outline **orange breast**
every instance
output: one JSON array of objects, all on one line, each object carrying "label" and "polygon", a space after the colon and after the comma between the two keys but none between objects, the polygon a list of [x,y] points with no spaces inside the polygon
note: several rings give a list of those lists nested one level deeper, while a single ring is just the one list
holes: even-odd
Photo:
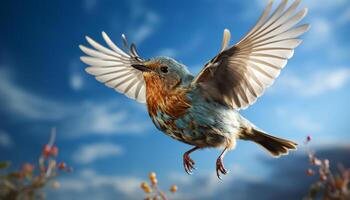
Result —
[{"label": "orange breast", "polygon": [[186,96],[187,90],[182,88],[171,90],[167,89],[166,87],[162,85],[161,80],[157,77],[145,77],[146,85],[146,91],[147,105],[149,113],[152,117],[157,116],[158,111],[162,112],[175,119],[185,114],[186,111],[190,106],[189,102]]}]

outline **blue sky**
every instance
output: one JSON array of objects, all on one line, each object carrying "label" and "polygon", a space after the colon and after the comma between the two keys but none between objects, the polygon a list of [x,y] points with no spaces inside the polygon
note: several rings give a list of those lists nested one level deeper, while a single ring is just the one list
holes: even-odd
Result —
[{"label": "blue sky", "polygon": [[[206,62],[218,53],[221,43],[222,31],[226,28],[231,30],[233,43],[243,36],[257,20],[267,2],[259,0],[249,1],[224,0],[219,2],[210,0],[198,1],[147,1],[143,0],[121,1],[80,0],[76,1],[2,1],[0,8],[0,156],[0,160],[13,160],[14,168],[26,161],[35,161],[43,144],[47,141],[51,127],[57,127],[57,144],[61,151],[59,157],[75,168],[75,173],[60,178],[62,186],[60,190],[48,192],[51,198],[62,199],[76,199],[83,196],[92,199],[100,197],[107,199],[141,199],[139,183],[147,177],[148,172],[156,171],[164,188],[173,183],[179,184],[180,190],[175,199],[211,199],[219,194],[229,199],[234,191],[250,193],[249,183],[264,183],[279,169],[265,162],[272,162],[276,165],[296,160],[305,153],[302,146],[289,157],[273,160],[257,145],[246,142],[238,142],[237,149],[226,156],[225,163],[230,172],[221,183],[215,176],[215,160],[220,151],[212,149],[203,150],[193,154],[198,170],[191,176],[186,175],[182,166],[182,154],[191,147],[175,141],[156,130],[148,117],[145,106],[131,100],[99,83],[84,71],[85,65],[78,60],[82,53],[77,45],[87,43],[84,38],[86,34],[102,43],[101,31],[106,31],[116,43],[121,44],[120,34],[125,33],[130,41],[135,41],[142,57],[148,58],[160,55],[170,56],[187,65],[195,75]],[[309,8],[309,14],[302,22],[311,24],[311,30],[303,36],[304,41],[272,87],[252,106],[241,112],[244,116],[266,131],[277,136],[288,138],[301,143],[307,135],[312,135],[314,147],[318,149],[349,148],[350,142],[349,110],[350,92],[350,28],[350,3],[346,0],[303,0],[301,5]],[[248,200],[250,196],[239,196]]]}]

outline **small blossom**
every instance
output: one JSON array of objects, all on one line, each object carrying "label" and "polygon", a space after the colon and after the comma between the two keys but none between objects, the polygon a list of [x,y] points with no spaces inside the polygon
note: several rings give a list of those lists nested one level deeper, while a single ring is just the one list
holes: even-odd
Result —
[{"label": "small blossom", "polygon": [[155,172],[151,172],[149,175],[150,180],[157,178],[156,177],[156,173]]},{"label": "small blossom", "polygon": [[22,170],[24,174],[27,174],[32,173],[34,169],[34,165],[33,165],[29,163],[25,163],[24,165],[23,163]]},{"label": "small blossom", "polygon": [[153,185],[157,185],[158,181],[156,178],[155,178],[151,179],[152,186]]},{"label": "small blossom", "polygon": [[306,142],[310,142],[311,140],[311,136],[309,134],[306,139]]},{"label": "small blossom", "polygon": [[147,193],[151,193],[152,191],[152,190],[149,186],[147,187],[143,190]]},{"label": "small blossom", "polygon": [[54,181],[51,186],[52,186],[53,189],[59,189],[61,186],[59,182],[58,181]]},{"label": "small blossom", "polygon": [[325,168],[329,168],[329,161],[330,160],[326,159],[322,161],[324,162],[323,163]]},{"label": "small blossom", "polygon": [[44,145],[42,153],[45,157],[48,157],[49,156],[51,151],[51,147],[47,144],[45,145]]},{"label": "small blossom", "polygon": [[322,161],[314,157],[311,159],[311,163],[312,165],[321,166],[322,162]]},{"label": "small blossom", "polygon": [[140,189],[144,189],[149,186],[148,185],[146,182],[142,182],[140,186],[142,188]]},{"label": "small blossom", "polygon": [[53,146],[50,151],[50,154],[55,157],[57,157],[59,151],[57,146]]},{"label": "small blossom", "polygon": [[178,189],[176,185],[173,185],[170,187],[170,191],[173,193],[175,193]]},{"label": "small blossom", "polygon": [[307,175],[310,176],[314,175],[315,172],[311,169],[307,169],[306,172]]},{"label": "small blossom", "polygon": [[322,182],[327,180],[327,176],[323,174],[321,174],[320,177],[320,181],[322,181]]},{"label": "small blossom", "polygon": [[66,163],[65,162],[61,162],[58,164],[58,168],[62,170],[66,168]]}]

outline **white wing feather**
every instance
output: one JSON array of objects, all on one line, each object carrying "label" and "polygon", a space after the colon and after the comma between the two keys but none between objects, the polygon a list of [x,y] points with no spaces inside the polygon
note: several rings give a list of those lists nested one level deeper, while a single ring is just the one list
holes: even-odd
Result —
[{"label": "white wing feather", "polygon": [[[274,81],[278,76],[282,68],[286,65],[288,60],[294,55],[294,49],[303,41],[297,38],[309,29],[309,25],[307,24],[295,27],[307,14],[307,9],[305,8],[295,13],[297,7],[300,3],[300,0],[296,0],[285,10],[288,0],[282,0],[280,4],[270,16],[273,0],[271,0],[256,24],[237,44],[221,52],[205,66],[195,79],[193,83],[200,83],[201,87],[213,88],[217,88],[217,91],[211,93],[207,92],[208,95],[217,100],[226,103],[236,109],[243,109],[254,103]],[[224,83],[220,80],[232,80]],[[219,93],[223,97],[218,97]]]},{"label": "white wing feather", "polygon": [[80,48],[87,56],[82,56],[81,59],[82,61],[90,66],[86,68],[86,72],[95,76],[97,80],[103,83],[107,86],[115,89],[116,91],[124,94],[128,97],[142,103],[146,103],[146,92],[145,83],[141,72],[133,68],[131,64],[138,62],[127,54],[114,44],[105,32],[102,32],[102,36],[107,44],[109,48],[107,48],[98,43],[89,37],[86,37],[88,42],[94,49],[89,48],[82,45],[79,46]]}]

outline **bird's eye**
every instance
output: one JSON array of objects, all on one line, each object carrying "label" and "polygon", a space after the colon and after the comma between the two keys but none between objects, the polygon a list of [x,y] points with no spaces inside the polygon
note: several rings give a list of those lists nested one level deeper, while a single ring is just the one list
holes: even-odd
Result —
[{"label": "bird's eye", "polygon": [[160,69],[161,72],[164,73],[168,73],[168,67],[166,66],[161,66]]}]

